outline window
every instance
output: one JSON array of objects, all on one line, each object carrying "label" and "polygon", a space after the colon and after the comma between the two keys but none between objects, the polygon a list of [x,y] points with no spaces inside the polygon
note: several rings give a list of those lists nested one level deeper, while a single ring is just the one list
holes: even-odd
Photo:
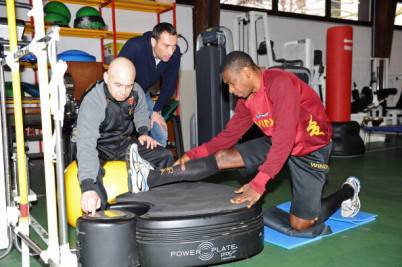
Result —
[{"label": "window", "polygon": [[369,21],[370,15],[370,0],[331,0],[331,17],[333,18],[364,21]]},{"label": "window", "polygon": [[[220,0],[221,4],[272,10],[272,14],[284,12],[289,13],[293,13],[329,18],[351,20],[362,22],[370,22],[371,18],[371,4],[372,0]],[[402,25],[402,3],[398,3],[398,8],[395,23],[397,25]],[[383,0],[387,2],[391,0]]]},{"label": "window", "polygon": [[278,0],[278,10],[280,11],[296,13],[312,15],[319,16],[325,16],[325,0]]},{"label": "window", "polygon": [[396,13],[395,16],[395,20],[394,24],[397,25],[398,25],[402,26],[402,3],[397,3]]},{"label": "window", "polygon": [[264,9],[272,9],[272,0],[220,0],[220,3],[223,4],[234,5],[250,7]]}]

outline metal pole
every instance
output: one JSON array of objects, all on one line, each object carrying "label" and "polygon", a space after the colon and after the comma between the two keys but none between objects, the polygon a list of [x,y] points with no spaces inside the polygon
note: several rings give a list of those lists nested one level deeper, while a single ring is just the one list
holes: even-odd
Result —
[{"label": "metal pole", "polygon": [[38,255],[42,253],[43,251],[39,246],[26,235],[22,233],[17,231],[17,236],[21,238],[23,242],[24,243],[25,243],[31,248],[34,253],[38,254]]},{"label": "metal pole", "polygon": [[[19,226],[22,233],[29,236],[29,214],[28,191],[28,186],[26,164],[24,133],[22,110],[21,91],[20,84],[19,61],[13,61],[15,62],[10,62],[12,74],[13,93],[14,105],[15,127],[17,151],[18,177],[20,201],[20,211]],[[13,53],[18,49],[17,43],[16,22],[14,0],[6,0],[8,26],[10,46],[10,52]],[[22,251],[22,266],[29,266],[29,247],[23,242]]]},{"label": "metal pole", "polygon": [[[55,262],[59,262],[59,246],[57,216],[57,205],[55,177],[55,173],[53,161],[53,154],[54,148],[51,144],[50,140],[52,140],[52,123],[50,110],[49,87],[48,64],[46,50],[38,48],[34,52],[37,57],[38,67],[38,73],[40,93],[42,132],[44,148],[44,165],[46,190],[47,218],[49,238],[47,253],[48,258]],[[30,14],[34,17],[35,39],[45,37],[44,21],[42,0],[33,0],[33,8]]]},{"label": "metal pole", "polygon": [[[56,140],[56,178],[57,185],[58,211],[59,231],[60,245],[68,244],[68,229],[66,215],[65,190],[64,183],[64,168],[65,170],[64,161],[64,150],[63,146],[62,125],[62,121],[53,116],[54,121]],[[64,110],[64,105],[58,101],[57,103],[59,111],[60,109]],[[57,100],[60,99],[59,95],[66,92],[60,92],[60,90],[57,90]],[[57,86],[55,89],[59,89]]]},{"label": "metal pole", "polygon": [[5,178],[6,184],[7,200],[7,204],[9,205],[11,201],[10,188],[11,190],[10,183],[10,163],[9,144],[7,122],[6,104],[5,87],[4,80],[5,82],[4,73],[4,68],[2,64],[0,64],[0,80],[1,82],[0,87],[0,91],[1,113],[2,126],[3,146],[3,150],[5,166]]},{"label": "metal pole", "polygon": [[66,91],[64,83],[64,75],[67,68],[67,64],[61,60],[57,61],[56,43],[59,39],[59,35],[55,32],[51,40],[48,45],[48,56],[51,67],[52,74],[52,78],[49,85],[51,111],[53,115],[55,139],[55,147],[56,153],[55,157],[56,163],[57,202],[58,208],[58,214],[60,249],[60,257],[59,261],[62,267],[70,267],[77,266],[77,260],[74,254],[71,253],[68,241],[68,230],[66,214],[64,175],[64,144],[62,134],[62,129],[64,118],[64,109],[66,102]]},{"label": "metal pole", "polygon": [[[11,198],[9,170],[8,150],[7,139],[7,134],[5,137],[4,135],[7,131],[5,122],[2,115],[2,120],[0,123],[1,131],[3,134],[2,138],[0,138],[0,148],[1,152],[0,157],[1,157],[0,166],[0,214],[6,214]],[[3,216],[0,219],[0,260],[8,255],[11,251],[13,246],[12,240],[13,238],[11,229],[7,226],[7,216]],[[5,108],[5,93],[3,65],[0,63],[0,92],[1,112],[4,116]]]}]

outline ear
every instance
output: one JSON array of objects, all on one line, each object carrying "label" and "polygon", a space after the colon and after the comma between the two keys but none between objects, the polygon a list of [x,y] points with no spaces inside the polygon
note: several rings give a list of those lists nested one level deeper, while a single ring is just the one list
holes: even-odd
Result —
[{"label": "ear", "polygon": [[107,72],[104,72],[103,74],[103,78],[105,83],[108,84],[109,80],[108,82],[109,76]]},{"label": "ear", "polygon": [[243,67],[242,71],[247,78],[250,78],[252,75],[252,69],[250,67],[246,66],[247,67]]},{"label": "ear", "polygon": [[151,45],[153,49],[156,45],[157,41],[154,37],[153,37],[151,37]]}]

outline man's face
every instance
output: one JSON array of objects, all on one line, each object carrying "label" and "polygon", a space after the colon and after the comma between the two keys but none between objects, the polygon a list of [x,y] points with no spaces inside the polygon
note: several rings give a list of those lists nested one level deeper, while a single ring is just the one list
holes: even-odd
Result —
[{"label": "man's face", "polygon": [[162,61],[166,62],[170,59],[177,47],[177,35],[171,35],[167,32],[163,32],[158,40],[151,38],[151,42],[154,54],[154,56]]},{"label": "man's face", "polygon": [[241,71],[237,71],[230,69],[228,69],[223,72],[223,80],[229,87],[229,92],[239,97],[243,98],[247,98],[252,92],[252,83],[249,76],[246,71],[245,69],[239,70]]},{"label": "man's face", "polygon": [[107,84],[108,89],[113,98],[117,101],[125,101],[128,97],[133,88],[134,84],[134,79],[131,77],[122,77],[125,75],[110,75],[106,72],[104,77]]}]

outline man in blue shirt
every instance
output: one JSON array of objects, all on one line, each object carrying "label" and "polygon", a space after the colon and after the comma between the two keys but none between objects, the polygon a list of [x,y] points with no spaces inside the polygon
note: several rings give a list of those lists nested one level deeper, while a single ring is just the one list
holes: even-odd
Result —
[{"label": "man in blue shirt", "polygon": [[[162,22],[156,25],[151,32],[146,32],[141,36],[132,38],[127,41],[120,52],[118,57],[124,57],[130,60],[136,66],[137,74],[136,81],[143,89],[145,93],[150,114],[151,130],[150,135],[165,148],[167,141],[167,127],[166,123],[161,115],[162,108],[168,104],[170,99],[175,92],[179,69],[181,56],[179,47],[177,45],[177,40],[178,36],[174,27],[169,23]],[[154,84],[161,79],[160,94],[155,105],[150,97],[149,90]]]}]

